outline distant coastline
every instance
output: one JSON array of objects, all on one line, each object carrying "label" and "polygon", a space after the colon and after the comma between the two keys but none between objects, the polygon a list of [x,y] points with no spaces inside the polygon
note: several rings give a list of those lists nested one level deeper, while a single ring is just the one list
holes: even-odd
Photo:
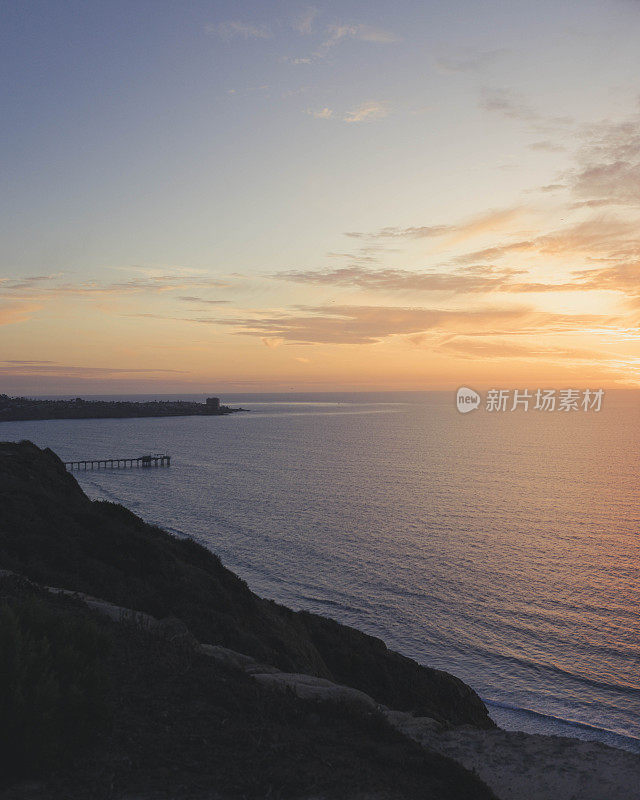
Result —
[{"label": "distant coastline", "polygon": [[79,397],[71,400],[52,400],[0,395],[0,421],[13,421],[65,419],[134,418],[180,416],[221,416],[247,410],[222,405],[218,397],[209,397],[204,403],[185,401],[123,401],[85,400]]}]

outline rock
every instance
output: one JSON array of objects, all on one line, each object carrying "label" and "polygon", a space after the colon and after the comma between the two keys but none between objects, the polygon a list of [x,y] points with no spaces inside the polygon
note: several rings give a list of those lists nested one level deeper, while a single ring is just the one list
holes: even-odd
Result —
[{"label": "rock", "polygon": [[278,688],[289,688],[301,699],[310,699],[328,702],[345,703],[352,707],[364,708],[371,711],[378,710],[379,706],[373,698],[358,690],[317,677],[296,673],[271,672],[254,674],[253,677],[262,684]]},{"label": "rock", "polygon": [[245,671],[253,667],[261,667],[264,665],[259,665],[253,658],[221,646],[208,644],[199,644],[199,650],[206,655],[227,666]]},{"label": "rock", "polygon": [[171,642],[179,642],[193,646],[198,648],[199,644],[184,622],[175,616],[169,616],[155,623],[154,630],[161,636]]}]

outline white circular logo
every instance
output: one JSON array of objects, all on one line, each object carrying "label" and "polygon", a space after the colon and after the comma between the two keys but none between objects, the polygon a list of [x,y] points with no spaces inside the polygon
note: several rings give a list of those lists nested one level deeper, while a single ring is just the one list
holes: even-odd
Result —
[{"label": "white circular logo", "polygon": [[456,396],[456,402],[457,408],[460,413],[467,413],[476,409],[480,406],[481,399],[480,395],[472,389],[466,387],[462,387],[458,389]]}]

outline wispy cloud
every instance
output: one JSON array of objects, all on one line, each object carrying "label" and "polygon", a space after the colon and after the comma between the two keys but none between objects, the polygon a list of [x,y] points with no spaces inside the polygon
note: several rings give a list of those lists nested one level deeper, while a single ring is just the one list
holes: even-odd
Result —
[{"label": "wispy cloud", "polygon": [[304,113],[318,119],[339,119],[344,122],[349,123],[359,123],[367,121],[371,121],[385,117],[390,113],[387,104],[376,101],[369,101],[361,104],[352,110],[345,112],[341,115],[336,113],[333,108],[325,107],[319,109],[307,108]]},{"label": "wispy cloud", "polygon": [[583,134],[584,144],[579,153],[577,166],[565,176],[575,196],[587,206],[612,205],[623,205],[640,207],[640,116],[636,116],[619,123],[605,123],[587,128]]},{"label": "wispy cloud", "polygon": [[429,226],[415,226],[404,228],[392,226],[386,227],[376,232],[368,232],[348,231],[344,234],[351,238],[367,239],[380,238],[427,238],[440,236],[452,231],[453,227],[449,225],[431,225]]},{"label": "wispy cloud", "polygon": [[582,330],[585,326],[606,328],[615,324],[614,320],[604,315],[569,315],[540,312],[529,308],[517,309],[487,308],[468,311],[384,306],[325,305],[316,307],[298,307],[298,313],[258,316],[234,319],[217,320],[215,324],[231,326],[240,334],[303,344],[374,344],[388,337],[422,334],[426,332],[507,335],[554,333]]},{"label": "wispy cloud", "polygon": [[376,239],[414,239],[440,237],[446,235],[453,235],[459,239],[466,238],[475,235],[499,230],[509,225],[522,214],[522,209],[519,205],[509,208],[489,211],[458,223],[420,226],[414,226],[405,228],[390,226],[373,233],[353,232],[346,232],[345,235],[352,238]]},{"label": "wispy cloud", "polygon": [[36,311],[40,310],[41,306],[36,304],[17,301],[8,301],[2,300],[0,303],[0,326],[8,325],[25,321],[31,318]]},{"label": "wispy cloud", "polygon": [[308,35],[312,33],[314,23],[319,13],[318,9],[313,6],[308,6],[297,14],[294,17],[291,24],[294,29],[299,33],[303,35]]},{"label": "wispy cloud", "polygon": [[227,281],[199,274],[193,275],[180,271],[175,273],[157,274],[149,274],[142,277],[132,277],[122,281],[106,282],[92,280],[73,282],[60,275],[8,278],[0,280],[0,288],[5,295],[27,299],[44,299],[48,297],[80,295],[121,295],[145,293],[157,294],[192,289],[228,288],[231,284]]},{"label": "wispy cloud", "polygon": [[266,39],[271,38],[272,34],[270,29],[264,25],[258,25],[237,20],[214,23],[205,25],[205,32],[210,35],[214,35],[224,40],[228,41],[236,38],[247,39]]},{"label": "wispy cloud", "polygon": [[358,288],[370,291],[430,292],[465,293],[483,293],[501,290],[511,282],[515,276],[523,275],[525,271],[491,266],[477,266],[445,272],[436,270],[420,271],[400,269],[371,269],[360,266],[352,266],[338,269],[317,271],[287,271],[274,274],[275,278],[309,285],[324,286],[338,286]]},{"label": "wispy cloud", "polygon": [[330,119],[334,117],[333,110],[327,107],[320,109],[306,109],[305,113],[317,119]]},{"label": "wispy cloud", "polygon": [[82,378],[105,377],[130,374],[185,374],[183,370],[156,368],[79,366],[62,364],[50,361],[13,361],[0,362],[0,374],[4,376],[36,376],[77,377]]},{"label": "wispy cloud", "polygon": [[547,346],[540,344],[524,344],[501,338],[455,336],[436,343],[436,350],[457,356],[474,360],[478,358],[496,360],[524,359],[536,361],[569,362],[574,363],[578,361],[593,363],[599,363],[610,358],[610,354],[584,348],[571,348],[555,346]]},{"label": "wispy cloud", "polygon": [[1,363],[6,364],[11,364],[25,366],[32,366],[41,365],[55,364],[56,362],[49,360],[23,360],[9,359],[1,362]]},{"label": "wispy cloud", "polygon": [[534,253],[547,256],[567,256],[600,257],[617,259],[624,258],[640,253],[640,239],[638,235],[638,227],[635,221],[619,219],[615,217],[599,215],[591,217],[578,223],[526,240],[507,241],[487,248],[466,253],[456,257],[453,261],[459,264],[470,264],[481,262],[493,261],[515,253]]},{"label": "wispy cloud", "polygon": [[399,252],[398,248],[391,248],[385,245],[375,244],[369,244],[359,248],[355,251],[341,252],[330,251],[326,254],[328,258],[344,260],[349,261],[352,265],[357,264],[373,264],[377,262],[384,256],[388,256],[389,254]]},{"label": "wispy cloud", "polygon": [[203,298],[195,296],[180,296],[178,299],[183,302],[191,303],[201,305],[218,305],[227,304],[231,301],[223,299],[211,299]]},{"label": "wispy cloud", "polygon": [[[323,27],[324,34],[312,52],[296,56],[284,55],[281,60],[296,65],[302,64],[306,65],[327,58],[336,46],[346,41],[358,41],[380,45],[396,43],[402,40],[398,35],[390,31],[363,23],[337,23]],[[315,7],[309,6],[294,18],[290,24],[299,34],[306,37],[316,33],[316,22],[319,12]]]},{"label": "wispy cloud", "polygon": [[[316,48],[310,55],[294,58],[286,57],[290,63],[307,64],[317,60],[326,58],[336,46],[348,40],[365,42],[379,45],[384,44],[392,44],[402,40],[398,35],[390,31],[363,23],[340,24],[327,25],[324,37]],[[302,34],[310,35],[316,14],[312,15],[310,11],[307,15],[299,18],[297,30]]]},{"label": "wispy cloud", "polygon": [[483,110],[501,115],[506,118],[527,123],[532,130],[548,132],[552,131],[563,130],[575,123],[574,118],[567,116],[558,116],[546,115],[536,109],[523,99],[518,93],[511,89],[499,88],[488,88],[483,88],[479,105]]},{"label": "wispy cloud", "polygon": [[387,116],[389,112],[387,104],[376,101],[369,101],[359,105],[358,107],[346,113],[343,117],[343,121],[349,123],[359,123],[365,121],[369,121],[382,118]]},{"label": "wispy cloud", "polygon": [[505,89],[489,89],[485,88],[482,93],[482,97],[480,101],[480,107],[487,111],[498,113],[506,117],[530,122],[537,121],[541,118],[540,114],[522,100],[516,93],[511,90]]},{"label": "wispy cloud", "polygon": [[108,293],[129,292],[149,292],[153,293],[173,291],[190,288],[225,288],[229,286],[228,282],[213,278],[201,276],[173,275],[169,274],[143,279],[134,279],[102,285],[91,285],[84,287],[80,284],[78,288],[80,294],[84,291],[104,291]]},{"label": "wispy cloud", "polygon": [[324,47],[327,48],[331,47],[345,39],[351,39],[380,44],[386,44],[400,42],[400,37],[392,32],[365,24],[335,24],[328,27],[329,37],[325,40]]},{"label": "wispy cloud", "polygon": [[446,54],[439,56],[435,59],[436,66],[441,73],[478,72],[495,63],[510,51],[504,48],[482,51],[475,49],[468,48],[457,52]]},{"label": "wispy cloud", "polygon": [[621,293],[632,308],[640,308],[640,260],[599,268],[572,270],[565,279],[552,282],[543,282],[530,279],[528,270],[490,265],[475,265],[447,271],[430,270],[374,269],[355,265],[338,269],[285,271],[274,274],[274,278],[312,286],[337,286],[377,292],[422,293],[446,293],[454,295],[501,293],[521,294],[586,291],[613,291]]},{"label": "wispy cloud", "polygon": [[557,152],[562,152],[566,150],[564,146],[549,140],[540,141],[534,142],[528,145],[529,149],[536,151],[556,153]]},{"label": "wispy cloud", "polygon": [[284,56],[280,59],[285,62],[296,65],[303,64],[309,64],[313,63],[313,58],[309,56],[299,57]]},{"label": "wispy cloud", "polygon": [[574,276],[581,289],[594,290],[605,290],[618,292],[623,294],[628,305],[635,309],[640,309],[640,257],[633,261],[624,262],[601,268],[576,271]]}]

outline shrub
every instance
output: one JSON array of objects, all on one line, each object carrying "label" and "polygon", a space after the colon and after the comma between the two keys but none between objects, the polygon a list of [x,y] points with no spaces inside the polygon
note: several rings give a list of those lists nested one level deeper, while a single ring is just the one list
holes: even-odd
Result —
[{"label": "shrub", "polygon": [[85,743],[90,742],[107,721],[107,681],[102,658],[107,642],[95,623],[88,619],[54,611],[41,601],[31,598],[24,600],[0,603],[0,752],[8,768],[2,770],[2,777],[9,779],[40,774],[55,764],[63,762]]}]

